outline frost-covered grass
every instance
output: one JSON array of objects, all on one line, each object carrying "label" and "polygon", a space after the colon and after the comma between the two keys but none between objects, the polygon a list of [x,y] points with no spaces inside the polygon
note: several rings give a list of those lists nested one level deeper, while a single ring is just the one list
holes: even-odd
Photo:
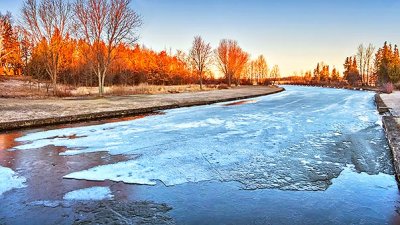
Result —
[{"label": "frost-covered grass", "polygon": [[65,194],[64,199],[67,200],[103,200],[112,199],[113,197],[112,193],[109,187],[91,187],[89,188],[81,189],[72,191]]},{"label": "frost-covered grass", "polygon": [[[245,189],[276,188],[287,190],[325,190],[330,184],[330,180],[338,176],[346,166],[353,163],[358,171],[371,174],[392,172],[390,158],[381,126],[377,123],[380,119],[373,103],[374,93],[345,90],[288,86],[286,91],[278,94],[257,98],[252,104],[234,105],[227,106],[223,103],[205,106],[167,110],[166,114],[137,120],[83,127],[61,129],[32,133],[18,139],[26,144],[16,147],[20,150],[38,148],[48,145],[65,146],[69,148],[63,155],[71,155],[105,151],[112,154],[140,155],[137,159],[113,164],[94,167],[90,169],[69,174],[64,178],[92,180],[111,180],[129,183],[153,185],[159,180],[166,185],[176,185],[188,182],[197,182],[210,180],[239,181]],[[81,138],[72,139],[64,138],[75,134]]]},{"label": "frost-covered grass", "polygon": [[25,187],[24,183],[26,182],[26,179],[22,177],[19,177],[14,171],[9,168],[3,167],[0,166],[0,196],[4,193],[15,188],[21,188]]}]

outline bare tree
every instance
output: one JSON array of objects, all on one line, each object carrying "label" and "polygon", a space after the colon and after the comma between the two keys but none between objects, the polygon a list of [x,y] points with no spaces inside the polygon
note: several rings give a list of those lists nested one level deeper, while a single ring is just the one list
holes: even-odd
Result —
[{"label": "bare tree", "polygon": [[357,66],[358,66],[361,77],[362,83],[364,86],[366,78],[365,77],[365,66],[366,59],[365,55],[366,53],[365,48],[363,44],[360,44],[357,49],[357,55],[356,53],[357,59]]},{"label": "bare tree", "polygon": [[93,57],[92,70],[97,75],[98,79],[99,94],[101,97],[104,93],[104,82],[110,65],[115,57],[115,50],[117,46],[123,43],[130,44],[130,45],[137,41],[138,37],[135,32],[137,28],[141,26],[142,22],[140,17],[129,5],[132,0],[77,0],[74,6],[74,10],[76,15],[76,20],[77,24],[76,29],[78,36],[82,36],[89,44]]},{"label": "bare tree", "polygon": [[259,81],[264,81],[265,78],[266,80],[268,73],[268,66],[264,56],[262,55],[261,55],[256,59],[255,63],[256,71],[256,79],[258,84],[261,82]]},{"label": "bare tree", "polygon": [[21,72],[25,75],[29,74],[28,69],[28,64],[31,57],[32,56],[33,44],[31,41],[30,37],[25,30],[25,29],[20,26],[17,26],[16,29],[17,38],[19,43],[20,54],[22,65],[23,72]]},{"label": "bare tree", "polygon": [[362,80],[362,84],[365,85],[369,85],[370,83],[371,72],[372,68],[372,64],[375,48],[372,44],[369,44],[367,48],[362,44],[360,44],[357,49],[357,55],[356,53],[357,59],[357,65]]},{"label": "bare tree", "polygon": [[236,41],[232,40],[223,39],[220,43],[218,48],[215,51],[218,64],[220,70],[225,76],[228,81],[228,86],[231,86],[232,79],[236,79],[237,85],[241,75],[249,58],[249,54],[243,51],[239,46]]},{"label": "bare tree", "polygon": [[52,81],[54,95],[57,91],[57,80],[61,58],[60,56],[62,52],[63,42],[67,37],[72,25],[71,20],[71,5],[68,0],[41,0],[39,3],[35,0],[25,0],[22,7],[22,17],[23,27],[25,31],[29,36],[34,45],[41,43],[45,45],[46,65],[46,71]]},{"label": "bare tree", "polygon": [[370,78],[371,80],[371,75],[373,64],[373,59],[375,51],[375,47],[371,44],[369,44],[365,51],[365,57],[366,75],[366,84],[369,85],[371,84]]},{"label": "bare tree", "polygon": [[211,46],[209,43],[205,43],[201,36],[196,36],[194,39],[192,47],[189,53],[191,61],[198,75],[200,83],[200,88],[202,91],[202,87],[203,75],[208,66],[211,62],[211,52],[212,54]]},{"label": "bare tree", "polygon": [[274,65],[271,71],[270,76],[273,82],[273,85],[275,85],[276,81],[279,79],[280,75],[280,70],[278,65]]},{"label": "bare tree", "polygon": [[256,80],[256,68],[255,64],[256,64],[254,60],[252,60],[248,62],[245,67],[244,70],[245,75],[248,80],[253,84],[255,84]]}]

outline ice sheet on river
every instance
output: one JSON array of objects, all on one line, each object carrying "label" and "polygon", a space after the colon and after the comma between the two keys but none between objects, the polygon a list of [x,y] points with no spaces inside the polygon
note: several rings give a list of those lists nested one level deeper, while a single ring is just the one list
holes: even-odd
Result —
[{"label": "ice sheet on river", "polygon": [[66,146],[69,150],[61,154],[66,156],[101,151],[106,151],[110,154],[128,154],[138,156],[135,160],[100,166],[66,175],[65,178],[93,180],[110,180],[130,183],[154,185],[158,180],[167,185],[175,185],[187,182],[196,182],[208,180],[237,181],[243,184],[243,189],[274,188],[286,190],[325,190],[331,183],[331,179],[337,177],[346,165],[353,165],[357,171],[370,174],[385,173],[392,173],[390,155],[373,101],[374,93],[336,89],[311,88],[288,86],[285,92],[259,98],[253,104],[233,105],[227,106],[223,104],[168,110],[165,115],[152,116],[137,120],[74,128],[70,128],[31,133],[17,140],[25,143],[16,149],[26,149],[39,148],[47,145]]},{"label": "ice sheet on river", "polygon": [[0,166],[0,196],[4,193],[12,189],[16,188],[20,188],[25,187],[24,183],[26,180],[25,178],[17,176],[17,175],[12,169]]}]

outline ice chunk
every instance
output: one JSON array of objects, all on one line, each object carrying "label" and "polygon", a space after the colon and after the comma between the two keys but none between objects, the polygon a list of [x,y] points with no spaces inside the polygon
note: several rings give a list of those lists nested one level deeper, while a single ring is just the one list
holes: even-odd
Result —
[{"label": "ice chunk", "polygon": [[51,208],[55,208],[60,206],[64,206],[63,202],[62,201],[54,200],[38,200],[40,201],[36,201],[29,203],[29,205],[36,206],[42,206]]},{"label": "ice chunk", "polygon": [[23,177],[19,177],[12,169],[0,166],[0,196],[4,193],[15,188],[21,188],[25,187],[25,185],[26,179]]},{"label": "ice chunk", "polygon": [[112,199],[113,197],[112,193],[109,187],[91,187],[89,188],[81,189],[72,191],[65,194],[64,197],[65,200],[103,200]]}]

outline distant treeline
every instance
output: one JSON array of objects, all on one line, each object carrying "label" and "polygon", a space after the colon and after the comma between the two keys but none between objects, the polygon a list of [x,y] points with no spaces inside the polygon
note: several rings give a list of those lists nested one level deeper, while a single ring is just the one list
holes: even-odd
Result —
[{"label": "distant treeline", "polygon": [[400,61],[399,50],[396,44],[393,46],[385,42],[383,46],[376,51],[374,46],[370,44],[366,47],[360,44],[355,55],[347,57],[343,65],[344,67],[344,71],[342,75],[334,68],[330,70],[329,66],[322,62],[317,64],[316,68],[312,71],[302,72],[299,74],[296,73],[291,76],[280,79],[280,82],[296,84],[323,85],[329,85],[344,86],[348,85],[353,86],[383,86],[388,84],[392,84],[400,88]]}]

